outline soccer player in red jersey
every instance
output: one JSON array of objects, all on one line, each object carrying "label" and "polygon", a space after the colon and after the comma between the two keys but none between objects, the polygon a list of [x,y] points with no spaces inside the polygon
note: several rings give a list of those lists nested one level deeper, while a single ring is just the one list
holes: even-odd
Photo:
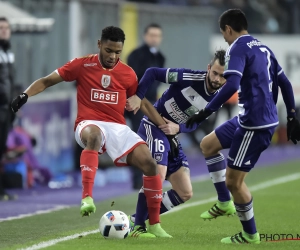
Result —
[{"label": "soccer player in red jersey", "polygon": [[82,216],[87,216],[96,211],[92,196],[94,180],[98,165],[98,155],[106,151],[117,166],[124,166],[129,165],[137,167],[142,170],[144,174],[143,179],[144,191],[147,201],[149,216],[149,225],[148,232],[144,227],[134,228],[130,235],[136,237],[172,237],[160,227],[160,205],[162,198],[162,184],[157,171],[157,166],[145,142],[125,124],[124,111],[127,98],[135,94],[138,83],[135,72],[128,66],[122,62],[119,58],[122,51],[125,38],[124,32],[118,27],[109,26],[103,29],[101,38],[98,42],[99,53],[73,59],[47,76],[34,81],[24,92],[13,100],[11,106],[14,112],[18,111],[20,107],[26,103],[27,99],[62,81],[77,81],[77,97],[78,111],[74,129],[77,143],[84,148],[81,155],[80,162],[83,189],[80,212]]}]

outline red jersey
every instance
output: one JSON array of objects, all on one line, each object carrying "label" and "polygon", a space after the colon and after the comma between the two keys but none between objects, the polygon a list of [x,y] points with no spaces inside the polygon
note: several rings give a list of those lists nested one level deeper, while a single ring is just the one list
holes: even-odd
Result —
[{"label": "red jersey", "polygon": [[124,111],[127,98],[135,94],[138,83],[137,77],[133,69],[119,60],[112,69],[103,68],[98,57],[98,54],[93,54],[80,58],[76,58],[70,61],[55,71],[66,81],[77,81],[77,106],[78,104],[77,118],[75,122],[75,130],[78,123],[84,120],[95,120],[100,121],[113,122],[121,124],[125,124]]}]

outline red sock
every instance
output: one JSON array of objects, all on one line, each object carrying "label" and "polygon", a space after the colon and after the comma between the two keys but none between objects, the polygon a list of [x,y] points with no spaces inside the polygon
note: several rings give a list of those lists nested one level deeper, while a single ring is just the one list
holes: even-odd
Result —
[{"label": "red sock", "polygon": [[159,175],[155,175],[157,176],[143,176],[143,181],[144,193],[146,197],[147,204],[149,216],[149,224],[151,225],[155,224],[160,223],[160,210],[162,198],[162,183],[161,179]]},{"label": "red sock", "polygon": [[80,161],[81,172],[82,178],[82,199],[88,196],[92,197],[92,193],[93,189],[95,175],[98,168],[98,153],[97,151],[89,150],[83,150],[81,154]]}]

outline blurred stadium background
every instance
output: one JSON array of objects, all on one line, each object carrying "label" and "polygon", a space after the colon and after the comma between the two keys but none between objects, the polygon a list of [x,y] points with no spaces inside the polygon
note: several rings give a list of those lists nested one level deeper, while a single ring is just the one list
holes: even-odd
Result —
[{"label": "blurred stadium background", "polygon": [[[293,85],[299,114],[300,96],[300,0],[165,0],[133,1],[111,0],[10,0],[0,2],[0,16],[6,16],[10,21],[13,33],[11,38],[12,50],[15,54],[16,82],[24,89],[35,80],[50,73],[73,58],[90,53],[98,53],[97,42],[104,27],[111,25],[119,26],[125,31],[126,37],[122,58],[126,62],[128,54],[142,43],[143,30],[150,23],[158,23],[163,28],[163,41],[160,49],[166,57],[166,67],[181,67],[205,70],[215,49],[228,47],[219,32],[218,17],[227,8],[241,8],[246,14],[249,21],[249,31],[272,49]],[[12,210],[10,206],[15,206],[15,200],[10,205],[1,203],[0,220],[10,216],[17,216],[21,213],[32,213],[38,210],[47,210],[59,205],[79,204],[81,182],[73,130],[74,121],[76,114],[75,83],[62,83],[31,99],[22,109],[19,118],[23,128],[37,140],[34,152],[41,166],[46,167],[53,175],[47,186],[35,185],[30,188],[11,191],[19,194],[19,202],[26,200],[37,201],[32,198],[34,194],[50,198],[52,189],[62,189],[59,197],[55,197],[55,202],[43,206],[41,201],[32,203],[22,208]],[[105,198],[132,192],[130,172],[129,168],[115,168],[107,156],[103,156],[100,161],[101,165],[96,179],[94,192],[97,201]],[[278,107],[280,123],[274,136],[272,145],[263,155],[257,166],[264,166],[296,159],[300,165],[299,146],[294,147],[287,142],[285,133],[286,111],[281,98]],[[190,136],[181,135],[181,141],[190,161],[192,176],[206,175],[206,165],[198,146]],[[226,113],[221,109],[206,129],[199,128],[195,134],[196,141],[200,142],[201,138],[226,119]],[[162,85],[160,92],[167,86]],[[234,110],[233,115],[238,114]],[[78,192],[73,194],[74,189]]]}]

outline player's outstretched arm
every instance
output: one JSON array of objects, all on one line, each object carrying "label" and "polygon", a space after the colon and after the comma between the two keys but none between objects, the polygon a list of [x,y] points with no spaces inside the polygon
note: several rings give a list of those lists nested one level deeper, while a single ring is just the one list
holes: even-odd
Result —
[{"label": "player's outstretched arm", "polygon": [[51,74],[45,77],[43,77],[35,81],[21,94],[12,100],[11,107],[13,111],[13,112],[17,112],[27,101],[28,97],[33,96],[43,91],[47,88],[52,86],[58,83],[63,81],[62,77],[57,74],[56,72],[52,72]]},{"label": "player's outstretched arm", "polygon": [[47,88],[52,86],[58,83],[63,81],[63,78],[54,71],[49,75],[45,77],[43,77],[35,81],[26,89],[24,93],[25,93],[29,96],[27,97],[33,96],[43,91]]}]

